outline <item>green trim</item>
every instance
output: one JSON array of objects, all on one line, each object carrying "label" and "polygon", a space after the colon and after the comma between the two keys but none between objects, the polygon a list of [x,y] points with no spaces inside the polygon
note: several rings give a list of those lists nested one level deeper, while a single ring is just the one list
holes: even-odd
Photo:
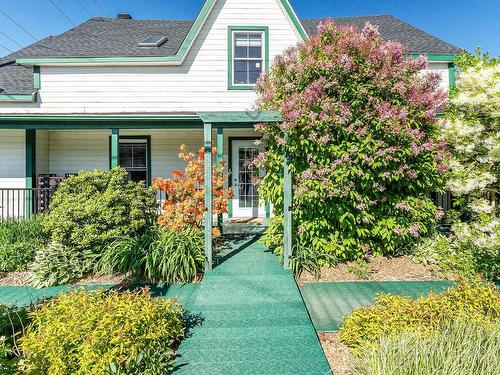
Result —
[{"label": "green trim", "polygon": [[268,200],[265,204],[265,209],[266,221],[266,225],[269,225],[270,221],[271,213],[271,206],[269,201]]},{"label": "green trim", "polygon": [[233,82],[233,33],[236,31],[258,31],[264,33],[264,67],[265,71],[269,70],[270,61],[269,46],[269,27],[265,26],[228,26],[228,90],[253,90],[255,87],[255,85],[235,85]]},{"label": "green trim", "polygon": [[454,63],[449,63],[448,66],[449,80],[449,84],[450,90],[453,90],[455,88],[456,82],[456,71]]},{"label": "green trim", "polygon": [[33,73],[34,89],[39,89],[41,88],[40,73],[40,67],[38,66],[33,66]]},{"label": "green trim", "polygon": [[[152,158],[151,139],[150,135],[119,135],[119,141],[122,139],[131,139],[146,140],[146,147],[147,169],[147,176],[146,182],[147,186],[152,186]],[[109,141],[109,162],[110,170],[112,167],[112,160],[111,149],[112,141],[112,137],[110,134]]]},{"label": "green trim", "polygon": [[290,266],[289,262],[292,255],[293,238],[292,211],[293,194],[292,181],[292,174],[290,165],[291,163],[291,157],[289,153],[285,153],[284,158],[284,166],[283,170],[284,182],[284,208],[283,206],[284,212],[284,268],[288,269]]},{"label": "green trim", "polygon": [[181,46],[175,55],[171,56],[163,56],[109,57],[66,57],[44,58],[35,58],[31,57],[15,59],[17,64],[24,65],[64,64],[119,63],[161,63],[182,64],[193,43],[207,19],[217,0],[206,0],[206,1]]},{"label": "green trim", "polygon": [[270,123],[282,122],[283,120],[279,112],[275,111],[219,111],[217,112],[198,112],[198,115],[203,122],[209,122],[217,125],[218,127],[222,124],[253,124],[265,122]]},{"label": "green trim", "polygon": [[119,137],[120,139],[119,133],[119,129],[112,129],[112,133],[110,137],[110,170],[119,166]]},{"label": "green trim", "polygon": [[31,94],[0,94],[0,102],[37,102],[37,91],[36,91]]},{"label": "green trim", "polygon": [[454,62],[455,60],[455,55],[453,54],[438,54],[422,53],[420,54],[411,54],[411,57],[416,58],[417,58],[422,55],[426,56],[428,60],[428,61],[439,62]]},{"label": "green trim", "polygon": [[204,123],[204,148],[205,152],[204,165],[205,199],[205,215],[204,219],[205,241],[204,245],[206,258],[205,271],[207,272],[212,269],[212,229],[213,225],[212,184],[212,125],[209,123]]},{"label": "green trim", "polygon": [[305,40],[309,37],[308,36],[303,26],[297,16],[293,8],[289,2],[288,0],[280,0],[281,4],[283,7],[286,13],[290,19],[300,37],[304,40]]},{"label": "green trim", "polygon": [[[217,162],[219,166],[223,163],[224,155],[224,129],[220,127],[217,127],[217,138],[216,142],[217,154]],[[222,235],[223,231],[223,215],[218,213],[217,218],[217,225]]]},{"label": "green trim", "polygon": [[[36,187],[36,130],[26,130],[25,133],[25,187],[29,189]],[[33,194],[27,191],[25,195],[25,213],[24,211],[25,218],[29,218],[33,215],[34,203]]]}]

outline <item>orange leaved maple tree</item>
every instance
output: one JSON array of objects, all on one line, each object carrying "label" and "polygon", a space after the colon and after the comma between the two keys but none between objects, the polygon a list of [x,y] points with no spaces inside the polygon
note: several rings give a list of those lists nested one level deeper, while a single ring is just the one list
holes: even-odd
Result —
[{"label": "orange leaved maple tree", "polygon": [[[180,148],[179,158],[187,163],[185,170],[174,170],[172,174],[172,178],[154,178],[153,185],[158,189],[166,192],[167,197],[162,206],[162,213],[158,220],[159,224],[173,230],[177,230],[189,227],[201,228],[203,221],[203,216],[206,210],[205,204],[204,167],[205,152],[203,147],[196,154],[189,152],[185,145],[181,145]],[[212,180],[213,214],[220,214],[227,213],[229,200],[232,196],[232,189],[226,187],[227,175],[224,173],[225,163],[214,163],[212,171]],[[213,146],[212,154],[216,155],[217,151]],[[215,236],[219,232],[215,230]]]}]

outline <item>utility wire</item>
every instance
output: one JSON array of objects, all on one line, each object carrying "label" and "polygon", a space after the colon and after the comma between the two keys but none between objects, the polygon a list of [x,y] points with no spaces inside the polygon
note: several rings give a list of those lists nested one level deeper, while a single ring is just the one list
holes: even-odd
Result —
[{"label": "utility wire", "polygon": [[58,7],[53,0],[49,0],[49,1],[63,16],[74,26],[76,26],[76,24],[66,15],[64,11],[60,10],[62,9]]},{"label": "utility wire", "polygon": [[0,47],[12,53],[13,51],[4,45],[0,43]]},{"label": "utility wire", "polygon": [[15,44],[22,48],[23,48],[23,46],[15,40],[5,33],[0,30],[0,34],[4,35],[5,37]]},{"label": "utility wire", "polygon": [[77,0],[77,1],[80,5],[91,18],[93,17],[93,16],[89,10],[84,4],[81,0]]},{"label": "utility wire", "polygon": [[108,17],[107,13],[106,12],[99,2],[98,0],[94,0],[94,1],[96,4],[106,17]]},{"label": "utility wire", "polygon": [[16,21],[12,18],[6,13],[2,10],[0,8],[0,13],[1,13],[15,24],[30,36],[35,40],[37,41],[40,40],[36,37],[30,32]]}]

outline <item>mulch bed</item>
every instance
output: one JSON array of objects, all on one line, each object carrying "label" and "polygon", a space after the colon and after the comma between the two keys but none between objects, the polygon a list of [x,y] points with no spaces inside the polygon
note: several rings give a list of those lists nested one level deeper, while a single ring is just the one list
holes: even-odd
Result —
[{"label": "mulch bed", "polygon": [[304,271],[298,280],[299,284],[310,282],[361,281],[428,281],[451,280],[456,280],[457,276],[449,272],[445,272],[436,266],[427,265],[416,263],[408,256],[401,256],[392,258],[382,257],[370,257],[366,263],[350,262],[341,263],[337,266],[332,268],[323,267],[321,270],[321,277],[318,279],[313,275],[306,271]]},{"label": "mulch bed", "polygon": [[348,347],[340,341],[338,333],[318,333],[320,341],[330,366],[333,374],[338,375],[350,375],[350,369],[352,365],[352,356]]}]

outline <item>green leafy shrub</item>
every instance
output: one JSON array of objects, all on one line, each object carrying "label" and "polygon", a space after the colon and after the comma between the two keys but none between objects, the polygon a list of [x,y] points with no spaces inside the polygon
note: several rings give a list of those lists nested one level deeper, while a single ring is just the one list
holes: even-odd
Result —
[{"label": "green leafy shrub", "polygon": [[90,250],[98,254],[118,236],[134,236],[142,233],[153,223],[156,217],[156,200],[152,190],[145,188],[143,184],[128,181],[126,171],[122,168],[116,168],[110,171],[80,172],[77,176],[69,177],[62,182],[56,191],[52,200],[49,213],[44,217],[43,226],[50,234],[52,239],[71,249]]},{"label": "green leafy shrub", "polygon": [[353,375],[393,374],[416,375],[426,374],[459,375],[487,375],[500,373],[500,322],[489,325],[478,324],[474,322],[464,322],[457,321],[445,325],[431,334],[424,334],[420,332],[405,332],[400,335],[381,336],[377,346],[364,349],[359,355],[354,357]]},{"label": "green leafy shrub", "polygon": [[130,273],[136,276],[141,277],[153,282],[162,282],[168,284],[180,282],[191,282],[203,269],[205,260],[204,249],[204,236],[202,231],[192,228],[183,229],[176,231],[158,226],[140,236],[132,237],[122,237],[115,240],[111,245],[107,247],[97,268],[107,273]]},{"label": "green leafy shrub", "polygon": [[417,262],[428,264],[439,265],[444,271],[452,271],[467,278],[473,278],[479,275],[487,280],[494,281],[500,280],[500,244],[497,239],[497,235],[492,236],[463,223],[453,225],[451,236],[438,235],[428,239],[416,246],[412,253],[412,258]]},{"label": "green leafy shrub", "polygon": [[500,322],[500,294],[493,285],[482,284],[478,282],[470,283],[462,281],[460,284],[440,294],[432,293],[414,300],[405,296],[378,295],[374,305],[357,309],[347,316],[339,330],[340,340],[353,349],[358,350],[363,347],[376,343],[381,336],[412,330],[424,332],[430,332],[436,330],[440,323],[460,318],[464,318],[478,322]]},{"label": "green leafy shrub", "polygon": [[283,176],[284,154],[289,155],[293,187],[294,242],[303,242],[310,251],[333,254],[340,260],[355,260],[369,254],[391,255],[414,244],[416,239],[431,235],[436,225],[437,209],[426,192],[443,188],[445,167],[442,163],[445,153],[444,140],[440,139],[438,119],[435,114],[445,102],[447,94],[440,88],[438,74],[424,74],[426,58],[405,59],[406,48],[399,43],[383,40],[374,26],[367,24],[361,31],[355,28],[327,23],[319,26],[317,35],[278,56],[269,72],[260,79],[257,86],[260,110],[281,110],[284,122],[260,124],[255,129],[263,133],[264,152],[257,157],[255,163],[267,172],[258,187],[263,199],[273,203],[275,216],[266,232],[266,245],[278,252],[283,252]]},{"label": "green leafy shrub", "polygon": [[35,261],[29,266],[32,272],[31,281],[35,287],[44,287],[66,284],[72,281],[80,279],[93,270],[96,255],[89,250],[70,249],[56,242],[51,242],[44,248],[36,253]]},{"label": "green leafy shrub", "polygon": [[30,219],[18,221],[14,220],[4,221],[0,221],[0,271],[6,272],[19,271],[23,271],[27,269],[28,264],[32,262],[35,256],[36,251],[44,246],[47,242],[47,237],[42,228],[42,216],[36,216]]},{"label": "green leafy shrub", "polygon": [[63,294],[35,308],[31,315],[33,321],[20,343],[23,355],[23,371],[28,374],[79,374],[83,375],[136,374],[163,375],[171,371],[175,354],[172,347],[184,337],[184,320],[182,307],[172,300],[154,299],[146,288],[138,292],[128,292],[124,293],[99,291],[75,291]]},{"label": "green leafy shrub", "polygon": [[26,308],[8,307],[4,305],[0,305],[0,374],[4,375],[17,374],[17,366],[19,359],[18,353],[15,346],[16,342],[20,337],[24,330],[29,325],[29,318]]}]

